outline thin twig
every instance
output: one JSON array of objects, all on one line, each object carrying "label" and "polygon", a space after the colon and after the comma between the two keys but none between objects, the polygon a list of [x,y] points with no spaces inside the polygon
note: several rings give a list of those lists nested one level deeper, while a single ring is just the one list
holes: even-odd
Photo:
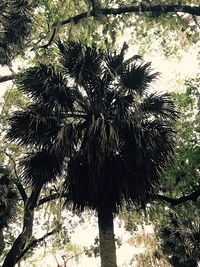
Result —
[{"label": "thin twig", "polygon": [[192,14],[192,17],[197,27],[200,29],[200,25],[197,20],[194,14]]}]

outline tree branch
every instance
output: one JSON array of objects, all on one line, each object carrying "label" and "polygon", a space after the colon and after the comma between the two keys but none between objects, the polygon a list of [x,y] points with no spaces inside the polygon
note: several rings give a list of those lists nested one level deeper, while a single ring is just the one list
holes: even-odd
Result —
[{"label": "tree branch", "polygon": [[[173,206],[179,205],[184,203],[188,201],[192,201],[196,202],[198,198],[200,195],[200,187],[199,187],[191,193],[187,195],[183,196],[179,198],[172,198],[164,195],[160,195],[158,194],[151,197],[152,200],[158,200],[166,202]],[[67,196],[67,194],[63,193],[64,194],[57,193],[53,193],[55,194],[52,194],[39,200],[38,205],[39,206],[44,204],[50,201],[58,199],[58,198],[62,198]]]},{"label": "tree branch", "polygon": [[12,74],[10,75],[0,76],[0,83],[12,80],[18,77],[20,75],[18,74]]},{"label": "tree branch", "polygon": [[[183,13],[190,14],[194,16],[200,16],[200,6],[178,5],[168,5],[164,4],[160,5],[145,5],[141,4],[143,5],[127,5],[121,6],[117,8],[99,8],[98,10],[98,14],[102,16],[113,15],[113,16],[120,15],[128,13],[150,13],[159,14],[176,13],[178,12]],[[69,18],[59,23],[59,26],[63,26],[72,23],[76,24],[80,22],[80,21],[89,17],[96,17],[97,15],[95,11],[91,10],[92,11],[87,11],[79,14],[75,16]],[[49,40],[46,44],[39,46],[34,49],[41,48],[46,48],[50,45],[51,45],[54,40],[51,38],[53,40]]]},{"label": "tree branch", "polygon": [[[118,8],[101,8],[98,10],[99,14],[104,15],[114,15],[114,16],[123,14],[128,13],[148,13],[146,12],[157,14],[177,13],[177,12],[190,14],[198,16],[200,16],[200,6],[179,5],[156,5],[152,6],[138,5],[137,6],[133,5],[128,5],[126,6],[122,6]],[[92,10],[90,13],[86,12],[77,15],[73,17],[71,17],[65,20],[60,23],[62,26],[68,24],[72,22],[77,23],[83,19],[88,17],[88,16],[92,17],[96,16],[95,12]]]},{"label": "tree branch", "polygon": [[179,198],[171,198],[167,196],[161,195],[157,194],[159,195],[154,195],[153,198],[155,200],[160,200],[168,203],[172,205],[172,206],[176,206],[184,203],[188,201],[191,201],[196,202],[198,198],[200,195],[200,185],[197,189],[188,195],[183,196]]},{"label": "tree branch", "polygon": [[197,20],[194,14],[192,14],[192,17],[197,27],[200,29],[200,25]]},{"label": "tree branch", "polygon": [[16,163],[12,156],[8,153],[5,151],[4,153],[8,156],[11,161],[12,161],[14,169],[14,173],[16,178],[15,178],[11,175],[11,171],[10,173],[9,177],[10,176],[12,180],[15,184],[21,196],[24,203],[24,205],[27,199],[27,195],[25,190],[21,182],[20,181],[20,176],[19,178],[16,166]]},{"label": "tree branch", "polygon": [[28,251],[36,246],[37,246],[37,244],[43,241],[48,237],[56,233],[59,229],[57,226],[56,228],[49,232],[43,236],[41,238],[32,240],[21,253],[17,260],[17,262],[21,260],[22,258]]},{"label": "tree branch", "polygon": [[59,198],[66,197],[67,196],[64,192],[63,194],[57,193],[53,193],[55,194],[52,194],[39,200],[38,205],[39,206],[44,204],[50,201],[55,200]]},{"label": "tree branch", "polygon": [[24,212],[23,222],[23,226],[21,232],[18,236],[13,243],[11,248],[5,257],[2,267],[14,267],[16,264],[19,257],[25,248],[27,243],[32,237],[33,224],[34,216],[34,211],[37,204],[40,193],[42,189],[42,185],[36,185],[38,186],[34,186],[30,195],[26,202]]},{"label": "tree branch", "polygon": [[1,164],[0,167],[0,173],[2,173],[9,177],[11,177],[9,178],[13,181],[17,188],[21,196],[24,203],[25,203],[27,199],[27,195],[25,190],[23,186],[19,180],[19,179],[14,178],[11,174],[10,170],[9,169],[4,167]]}]

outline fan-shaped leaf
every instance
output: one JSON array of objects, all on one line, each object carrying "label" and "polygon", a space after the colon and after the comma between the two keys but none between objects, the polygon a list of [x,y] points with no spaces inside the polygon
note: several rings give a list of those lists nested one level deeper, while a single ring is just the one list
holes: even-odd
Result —
[{"label": "fan-shaped leaf", "polygon": [[122,147],[121,154],[125,162],[128,173],[127,187],[128,193],[128,197],[133,201],[139,201],[137,202],[145,201],[155,190],[159,182],[159,178],[161,174],[169,165],[172,159],[174,144],[174,139],[173,141],[174,134],[173,130],[166,124],[158,120],[152,121],[142,121],[138,122],[136,121],[130,124],[125,124],[123,128],[123,138],[124,142]]},{"label": "fan-shaped leaf", "polygon": [[107,67],[108,67],[108,72],[107,74],[111,80],[116,78],[115,77],[120,74],[121,74],[123,68],[124,58],[125,51],[126,51],[128,47],[126,43],[124,43],[124,44],[119,54],[115,51],[114,53],[109,53],[108,51],[108,54],[105,59]]},{"label": "fan-shaped leaf", "polygon": [[77,83],[83,85],[83,84],[87,84],[87,82],[89,82],[93,83],[97,78],[99,75],[101,70],[102,54],[94,47],[83,46],[79,43],[74,42],[70,41],[63,43],[59,41],[58,43],[58,47],[61,53],[62,58],[61,61],[62,64],[66,69],[70,75],[74,78]]},{"label": "fan-shaped leaf", "polygon": [[18,88],[29,95],[37,100],[41,101],[41,103],[46,105],[50,108],[54,109],[56,111],[69,110],[73,110],[73,106],[75,98],[74,95],[74,90],[67,85],[67,81],[60,71],[56,71],[54,67],[45,65],[46,64],[41,64],[38,66],[32,67],[25,71],[16,81]]},{"label": "fan-shaped leaf", "polygon": [[56,119],[48,109],[37,104],[35,105],[30,105],[26,111],[16,111],[10,119],[10,127],[7,133],[7,137],[12,140],[19,144],[28,146],[29,145],[45,145],[51,143],[57,134],[59,129],[60,128]]},{"label": "fan-shaped leaf", "polygon": [[55,180],[57,176],[61,175],[63,163],[63,158],[59,157],[58,157],[53,153],[51,153],[47,151],[40,151],[38,152],[29,154],[29,155],[25,157],[21,163],[22,167],[23,165],[22,172],[22,177],[28,182],[30,182],[35,185],[42,185],[46,184]]},{"label": "fan-shaped leaf", "polygon": [[136,61],[135,63],[133,63],[125,65],[122,71],[121,78],[122,85],[131,92],[133,93],[136,92],[140,94],[141,94],[148,88],[150,84],[158,75],[158,73],[152,73],[151,64],[152,63],[142,63],[138,64]]},{"label": "fan-shaped leaf", "polygon": [[139,112],[143,112],[149,115],[150,114],[152,114],[156,116],[162,116],[170,119],[173,120],[177,119],[178,112],[176,110],[173,102],[170,98],[170,95],[168,94],[159,94],[153,93],[151,94],[146,96],[143,101],[139,106]]}]

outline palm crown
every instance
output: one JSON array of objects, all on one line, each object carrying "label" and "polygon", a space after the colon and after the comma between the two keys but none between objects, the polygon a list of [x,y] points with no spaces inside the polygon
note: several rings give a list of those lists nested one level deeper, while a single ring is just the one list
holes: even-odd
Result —
[{"label": "palm crown", "polygon": [[94,209],[109,202],[114,212],[124,201],[142,202],[152,194],[156,188],[161,174],[171,160],[173,149],[173,135],[172,122],[176,117],[173,104],[168,94],[161,94],[151,93],[148,86],[156,79],[157,73],[152,72],[150,63],[144,63],[139,57],[133,57],[128,60],[123,59],[126,48],[125,44],[120,52],[104,52],[94,47],[84,46],[76,42],[59,42],[58,46],[61,58],[59,68],[43,64],[28,69],[17,80],[18,88],[31,97],[33,102],[26,110],[15,112],[10,119],[10,128],[8,132],[8,137],[22,145],[35,148],[23,161],[23,172],[24,178],[29,180],[34,184],[44,184],[53,180],[65,170],[64,174],[66,178],[65,182],[66,202],[72,202],[74,208],[82,209],[87,206]]}]

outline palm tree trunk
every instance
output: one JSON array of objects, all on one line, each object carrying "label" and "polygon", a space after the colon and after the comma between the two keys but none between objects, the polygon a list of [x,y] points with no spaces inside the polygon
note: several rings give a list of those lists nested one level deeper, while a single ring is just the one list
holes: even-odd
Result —
[{"label": "palm tree trunk", "polygon": [[100,247],[101,267],[117,267],[116,256],[116,251],[114,235],[113,216],[112,209],[108,206],[110,205],[106,205],[103,207],[99,207],[98,210],[98,221],[99,231]]},{"label": "palm tree trunk", "polygon": [[33,189],[30,196],[27,200],[25,207],[24,215],[23,228],[21,232],[14,242],[3,263],[2,267],[14,267],[20,257],[20,255],[23,251],[23,250],[32,236],[32,232],[34,215],[34,210],[37,204],[37,202],[42,186],[38,186],[33,188]]}]

